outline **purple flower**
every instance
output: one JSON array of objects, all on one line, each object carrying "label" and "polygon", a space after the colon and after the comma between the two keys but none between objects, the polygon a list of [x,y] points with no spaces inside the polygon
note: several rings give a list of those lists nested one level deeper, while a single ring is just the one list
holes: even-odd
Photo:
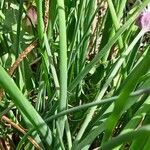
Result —
[{"label": "purple flower", "polygon": [[146,32],[150,31],[150,4],[146,7],[148,8],[145,8],[143,12],[139,15],[136,21],[136,23],[138,27]]},{"label": "purple flower", "polygon": [[[27,14],[27,23],[26,21],[27,26],[31,26],[32,25],[35,26],[37,23],[37,14],[35,8],[32,6],[28,9]],[[32,24],[31,24],[31,23],[32,23]]]}]

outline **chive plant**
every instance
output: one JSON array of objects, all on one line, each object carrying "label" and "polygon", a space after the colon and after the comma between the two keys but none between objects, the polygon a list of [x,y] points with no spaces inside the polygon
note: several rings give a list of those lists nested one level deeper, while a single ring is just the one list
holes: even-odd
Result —
[{"label": "chive plant", "polygon": [[[150,0],[136,1],[118,0],[72,0],[68,1],[62,0],[46,0],[8,1],[0,0],[0,45],[1,49],[0,58],[0,115],[1,119],[0,126],[0,149],[4,149],[9,146],[13,149],[48,149],[77,150],[100,149],[104,150],[113,149],[128,149],[145,150],[149,149],[150,134],[149,113],[150,103],[150,67],[149,63],[150,57],[149,35],[150,27]],[[9,70],[13,70],[10,75]]]}]

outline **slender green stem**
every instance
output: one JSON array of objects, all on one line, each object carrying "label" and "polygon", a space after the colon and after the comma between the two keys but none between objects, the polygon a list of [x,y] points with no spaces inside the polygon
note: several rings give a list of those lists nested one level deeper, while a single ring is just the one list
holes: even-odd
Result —
[{"label": "slender green stem", "polygon": [[[14,82],[6,72],[3,68],[4,67],[0,66],[0,84],[5,91],[9,94],[12,99],[12,100],[17,108],[22,112],[24,116],[26,116],[31,123],[40,133],[45,139],[46,143],[50,146],[52,141],[51,130],[49,128],[38,113],[36,111],[34,108],[27,99],[26,99],[17,86]],[[43,125],[40,128],[39,127],[38,129],[39,125]]]},{"label": "slender green stem", "polygon": [[[66,26],[65,11],[64,0],[57,0],[58,15],[59,23],[59,37],[60,41],[59,60],[60,79],[60,94],[59,107],[59,111],[62,111],[66,109],[67,107],[67,45],[66,30]],[[60,119],[60,123],[62,135],[63,135],[63,133],[65,122],[65,117],[63,117]]]},{"label": "slender green stem", "polygon": [[[70,67],[70,63],[71,63],[74,50],[75,49],[73,49],[75,44],[78,33],[79,28],[80,26],[82,15],[83,9],[84,11],[84,6],[85,0],[82,0],[79,7],[78,19],[76,25],[75,26],[75,30],[74,30],[72,42],[69,47],[70,51],[70,56],[68,62],[68,69]],[[78,47],[77,49],[79,49]]]},{"label": "slender green stem", "polygon": [[128,21],[117,31],[115,35],[104,47],[94,58],[79,74],[78,75],[69,86],[68,89],[70,91],[72,91],[81,81],[87,74],[96,63],[100,60],[113,45],[118,39],[121,34],[131,25],[137,16],[150,1],[149,0],[145,0],[147,1],[143,2],[143,4],[141,4],[140,8],[134,13],[130,19],[128,19]]},{"label": "slender green stem", "polygon": [[[110,137],[112,133],[113,129],[115,126],[124,109],[124,108],[128,101],[127,102],[128,98],[129,94],[130,94],[136,85],[138,81],[138,80],[143,74],[147,72],[149,68],[150,68],[148,64],[149,64],[149,61],[148,61],[150,57],[150,49],[147,54],[143,59],[134,69],[128,77],[126,82],[123,88],[122,89],[122,90],[119,97],[116,102],[115,105],[113,112],[109,118],[107,119],[106,124],[106,129],[105,134],[103,140],[103,142],[106,142]],[[140,37],[140,32],[139,35]],[[141,32],[143,32],[142,30]],[[126,102],[125,100],[126,98]]]},{"label": "slender green stem", "polygon": [[[70,67],[74,61],[76,57],[76,56],[78,53],[80,49],[84,42],[85,42],[86,38],[90,36],[90,34],[88,34],[89,29],[91,28],[91,24],[92,24],[94,19],[100,8],[99,6],[95,11],[91,18],[90,22],[89,23],[87,26],[87,28],[85,30],[84,34],[78,44],[76,48],[76,52],[75,50],[74,52],[73,45],[71,45],[72,49],[70,49],[71,52],[68,63],[68,68],[70,68]],[[82,16],[81,18],[82,15],[81,14],[79,19],[81,20]],[[73,37],[74,39],[72,40],[75,40],[75,37]],[[75,32],[77,32],[76,29]],[[78,29],[80,26],[77,28]],[[76,34],[75,36],[77,36]]]},{"label": "slender green stem", "polygon": [[[96,101],[89,103],[78,106],[65,110],[61,112],[46,119],[44,120],[47,122],[49,122],[60,117],[68,114],[71,113],[82,110],[82,109],[86,109],[94,106],[98,106],[96,105],[100,106],[105,104],[114,102],[115,100],[119,98],[119,96],[113,96],[115,97],[107,98],[108,99],[103,99],[100,101]],[[132,93],[131,94],[130,96],[132,97],[134,96],[138,96],[143,94],[147,94],[150,93],[150,89],[142,89],[144,90],[139,90]]]},{"label": "slender green stem", "polygon": [[41,46],[43,45],[44,30],[44,25],[43,16],[43,12],[42,5],[43,1],[41,0],[35,0],[37,8],[37,22],[38,24],[37,25],[39,38]]},{"label": "slender green stem", "polygon": [[68,149],[71,150],[72,144],[72,138],[70,129],[68,119],[66,121],[65,128],[67,139],[68,145]]},{"label": "slender green stem", "polygon": [[[112,18],[115,28],[115,30],[118,30],[120,27],[119,19],[118,18],[113,4],[112,0],[108,0],[108,3],[110,11]],[[118,40],[120,51],[122,49],[124,45],[123,44],[123,40],[121,36],[120,36]]]},{"label": "slender green stem", "polygon": [[17,57],[19,55],[20,51],[20,34],[21,26],[21,22],[23,7],[23,0],[20,0],[19,13],[17,26],[17,30],[16,43],[16,51]]},{"label": "slender green stem", "polygon": [[[96,97],[95,100],[96,101],[97,101],[101,100],[105,93],[108,87],[112,81],[115,76],[122,65],[126,57],[130,52],[137,42],[145,32],[141,31],[133,41],[127,49],[128,50],[125,50],[121,57],[117,62],[115,66],[108,76],[106,83],[103,85],[102,89],[98,92]],[[80,129],[78,134],[76,138],[76,140],[79,140],[82,136],[89,123],[90,122],[95,111],[97,107],[98,106],[95,106],[89,109],[85,120],[82,125],[81,129]]]},{"label": "slender green stem", "polygon": [[57,90],[58,90],[60,86],[59,83],[57,74],[54,64],[53,58],[50,47],[46,33],[44,35],[44,41],[47,52],[49,58],[50,68],[53,76],[54,82],[56,89]]},{"label": "slender green stem", "polygon": [[118,17],[120,20],[123,14],[123,11],[125,7],[127,0],[120,0],[119,4],[120,2],[118,13]]},{"label": "slender green stem", "polygon": [[133,140],[143,135],[146,136],[146,135],[149,136],[150,132],[150,125],[146,125],[137,130],[128,132],[128,133],[123,134],[114,138],[113,138],[105,144],[99,148],[101,149],[99,150],[103,150],[112,149],[117,146],[123,143],[125,143]]},{"label": "slender green stem", "polygon": [[58,122],[57,120],[56,123],[58,135],[58,137],[60,144],[62,150],[65,150],[65,147],[63,142],[62,135],[59,123]]}]

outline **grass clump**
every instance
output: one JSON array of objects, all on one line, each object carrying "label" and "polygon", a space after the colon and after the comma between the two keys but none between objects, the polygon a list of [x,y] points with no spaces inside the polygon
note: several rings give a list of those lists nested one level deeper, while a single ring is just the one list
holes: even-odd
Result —
[{"label": "grass clump", "polygon": [[150,57],[149,34],[150,28],[149,16],[150,12],[150,0],[137,1],[117,0],[92,0],[81,0],[69,1],[59,0],[55,1],[49,0],[40,1],[40,0],[21,1],[13,0],[9,1],[0,0],[0,45],[1,49],[0,60],[0,115],[1,119],[0,126],[0,149],[47,149],[77,150],[100,149],[133,149],[140,150],[149,148],[149,137],[150,129],[149,120],[150,88],[149,84],[150,80],[150,67],[149,63]]}]

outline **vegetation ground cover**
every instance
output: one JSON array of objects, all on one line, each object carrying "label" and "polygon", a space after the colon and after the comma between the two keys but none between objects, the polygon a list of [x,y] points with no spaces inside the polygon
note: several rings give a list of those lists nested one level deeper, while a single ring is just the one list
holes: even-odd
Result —
[{"label": "vegetation ground cover", "polygon": [[150,55],[149,35],[150,27],[150,0],[65,0],[1,0],[0,3],[0,119],[0,149],[5,150],[11,149],[18,150],[22,149],[29,150],[35,149],[42,150],[55,150],[59,149],[66,150],[92,150],[97,149],[104,150],[115,149],[148,150],[150,146],[150,126],[149,122],[150,112]]}]

